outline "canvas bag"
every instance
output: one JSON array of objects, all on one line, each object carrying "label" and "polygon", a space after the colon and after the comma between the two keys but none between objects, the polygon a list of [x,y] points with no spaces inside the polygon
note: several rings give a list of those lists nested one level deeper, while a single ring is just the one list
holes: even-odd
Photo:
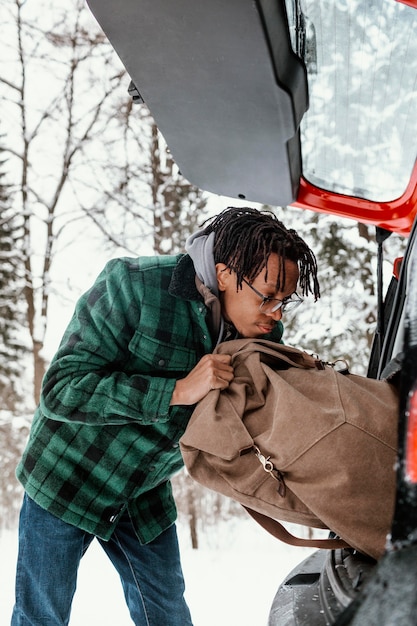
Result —
[{"label": "canvas bag", "polygon": [[264,340],[242,339],[219,344],[216,353],[231,355],[235,376],[227,390],[213,390],[197,404],[180,444],[185,465],[190,475],[198,482],[239,502],[253,511],[255,518],[266,526],[275,519],[333,531],[348,545],[377,559],[382,555],[393,517],[395,494],[395,469],[397,444],[398,396],[396,388],[388,382],[336,371],[333,367],[298,349]]}]

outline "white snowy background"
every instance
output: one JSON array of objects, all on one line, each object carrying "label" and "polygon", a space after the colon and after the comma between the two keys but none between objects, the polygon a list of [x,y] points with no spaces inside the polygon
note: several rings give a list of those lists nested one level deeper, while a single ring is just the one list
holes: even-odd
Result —
[{"label": "white snowy background", "polygon": [[[195,626],[267,626],[270,607],[279,585],[289,571],[314,550],[303,548],[294,548],[283,544],[270,535],[249,518],[219,525],[215,536],[202,538],[202,545],[197,551],[190,548],[186,529],[178,526],[186,586],[186,595]],[[81,563],[76,594],[69,626],[131,626],[132,622],[125,604],[121,585],[116,572],[97,542],[93,542]],[[9,626],[14,597],[14,575],[17,549],[17,533],[13,531],[3,531],[0,536],[0,626]]]}]

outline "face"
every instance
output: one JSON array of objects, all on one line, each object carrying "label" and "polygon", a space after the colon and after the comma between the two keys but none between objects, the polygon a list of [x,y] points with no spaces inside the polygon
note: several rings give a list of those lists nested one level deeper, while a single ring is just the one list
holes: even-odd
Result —
[{"label": "face", "polygon": [[[216,264],[217,277],[223,316],[225,320],[233,324],[242,337],[251,338],[261,337],[271,332],[276,323],[282,318],[281,308],[272,313],[265,313],[260,310],[261,298],[244,282],[241,290],[236,288],[236,274],[232,272],[223,264]],[[268,261],[267,267],[262,270],[251,284],[256,289],[264,295],[281,300],[293,294],[296,290],[299,277],[299,272],[297,263],[286,259],[285,266],[286,281],[282,291],[276,291],[277,278],[280,267],[278,254],[271,254]],[[265,281],[265,269],[267,270],[268,277]]]}]

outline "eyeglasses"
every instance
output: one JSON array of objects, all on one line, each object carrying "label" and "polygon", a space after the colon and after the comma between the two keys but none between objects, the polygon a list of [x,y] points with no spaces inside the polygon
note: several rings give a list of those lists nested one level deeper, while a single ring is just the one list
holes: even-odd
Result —
[{"label": "eyeglasses", "polygon": [[280,309],[284,313],[294,311],[304,300],[296,293],[286,297],[282,300],[263,295],[246,280],[243,277],[243,282],[253,290],[262,300],[258,308],[264,313],[267,314],[273,313]]}]

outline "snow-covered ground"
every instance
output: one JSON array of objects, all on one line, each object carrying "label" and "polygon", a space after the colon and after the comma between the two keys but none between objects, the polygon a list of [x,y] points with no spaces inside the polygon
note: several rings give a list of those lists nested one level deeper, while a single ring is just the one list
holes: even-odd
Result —
[{"label": "snow-covered ground", "polygon": [[[289,571],[312,551],[307,549],[289,547],[270,536],[251,519],[219,526],[218,531],[212,530],[217,536],[203,538],[201,548],[193,551],[189,546],[186,531],[180,527],[179,532],[184,572],[187,586],[187,600],[196,626],[266,626],[269,610],[278,585]],[[93,542],[81,564],[76,595],[74,601],[70,626],[132,626],[124,600],[118,576],[97,542]],[[9,626],[14,594],[14,581],[17,544],[17,532],[4,531],[0,536],[0,626]]]}]

